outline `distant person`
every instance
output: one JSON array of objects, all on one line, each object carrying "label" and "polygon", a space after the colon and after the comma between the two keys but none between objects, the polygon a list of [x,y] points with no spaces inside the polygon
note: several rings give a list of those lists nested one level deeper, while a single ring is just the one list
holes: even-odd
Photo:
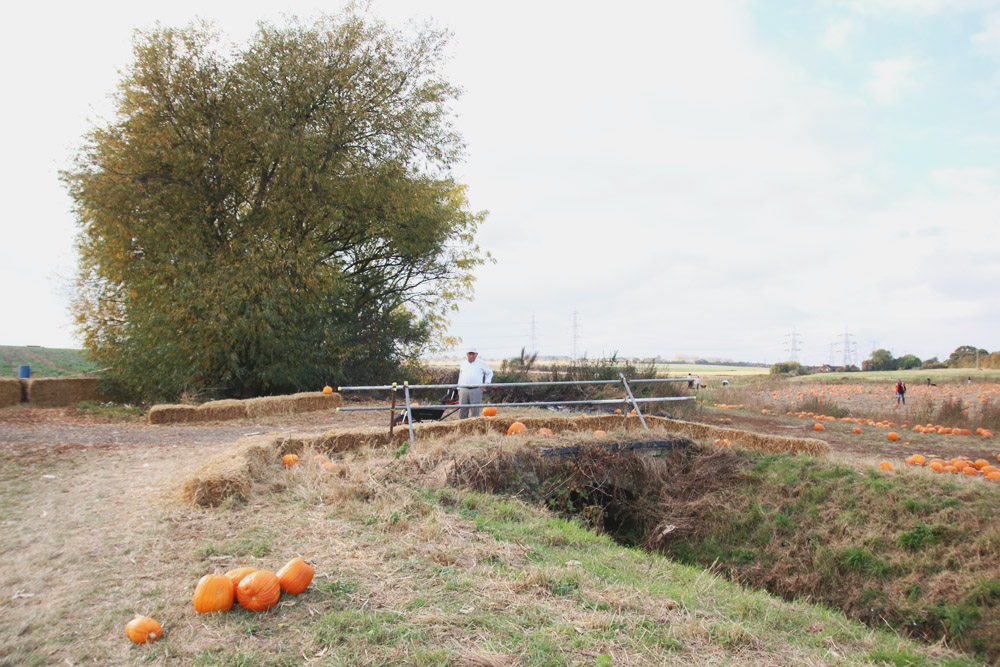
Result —
[{"label": "distant person", "polygon": [[690,372],[687,375],[687,380],[688,388],[694,388],[694,379]]},{"label": "distant person", "polygon": [[929,388],[931,385],[931,379],[929,376],[926,381],[926,384]]},{"label": "distant person", "polygon": [[967,383],[970,387],[972,383],[971,375],[968,379]]},{"label": "distant person", "polygon": [[696,376],[695,379],[695,389],[696,391],[700,389],[702,385],[701,383],[700,376]]},{"label": "distant person", "polygon": [[896,387],[896,392],[897,408],[901,403],[905,406],[905,397],[906,387],[904,382],[900,379],[901,380],[897,380]]},{"label": "distant person", "polygon": [[[492,379],[494,373],[485,362],[478,358],[478,350],[474,347],[468,348],[466,361],[461,362],[459,372],[458,383],[459,402],[460,406],[474,405],[481,404],[485,387]],[[459,407],[459,418],[464,419],[468,417],[478,417],[480,413],[480,407]]]}]

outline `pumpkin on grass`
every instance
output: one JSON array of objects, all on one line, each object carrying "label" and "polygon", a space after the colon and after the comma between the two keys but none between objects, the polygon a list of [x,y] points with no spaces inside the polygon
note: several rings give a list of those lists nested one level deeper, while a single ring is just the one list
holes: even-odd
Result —
[{"label": "pumpkin on grass", "polygon": [[162,629],[159,623],[155,619],[148,617],[137,616],[126,625],[126,635],[135,643],[145,643],[157,640],[162,636]]},{"label": "pumpkin on grass", "polygon": [[219,574],[207,574],[201,578],[196,587],[193,597],[193,602],[195,609],[198,613],[227,612],[232,608],[234,591],[231,579],[225,575]]},{"label": "pumpkin on grass", "polygon": [[483,408],[482,412],[483,416],[491,417],[497,415],[497,408],[492,406]]},{"label": "pumpkin on grass", "polygon": [[520,434],[524,432],[526,428],[524,424],[518,421],[516,421],[510,425],[507,430],[507,435],[513,435]]},{"label": "pumpkin on grass", "polygon": [[314,568],[301,557],[296,557],[290,561],[277,572],[280,589],[284,592],[292,594],[299,594],[306,590],[313,578],[314,574]]},{"label": "pumpkin on grass", "polygon": [[252,567],[241,567],[229,571],[224,575],[231,581],[233,592],[234,600],[237,600],[237,588],[242,579],[258,570]]},{"label": "pumpkin on grass", "polygon": [[258,570],[243,578],[237,587],[237,598],[240,605],[250,611],[264,611],[278,603],[281,592],[280,584],[276,574],[268,570]]},{"label": "pumpkin on grass", "polygon": [[282,462],[284,466],[289,467],[293,467],[298,463],[299,459],[298,455],[294,454],[287,454],[282,457]]}]

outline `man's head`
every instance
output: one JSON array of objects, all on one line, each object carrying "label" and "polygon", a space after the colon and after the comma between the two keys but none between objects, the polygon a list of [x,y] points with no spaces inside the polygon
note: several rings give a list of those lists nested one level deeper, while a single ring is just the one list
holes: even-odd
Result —
[{"label": "man's head", "polygon": [[474,361],[478,355],[478,350],[474,347],[470,347],[467,351],[467,358],[470,363]]}]

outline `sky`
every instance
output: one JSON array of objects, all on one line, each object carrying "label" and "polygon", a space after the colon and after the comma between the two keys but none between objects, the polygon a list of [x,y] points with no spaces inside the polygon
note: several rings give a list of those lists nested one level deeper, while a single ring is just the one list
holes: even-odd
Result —
[{"label": "sky", "polygon": [[[409,20],[432,21],[453,31],[445,73],[465,91],[454,107],[456,126],[466,141],[466,159],[454,169],[476,209],[490,211],[477,239],[496,261],[477,269],[476,297],[452,316],[451,333],[489,358],[515,356],[523,347],[547,355],[687,357],[773,363],[794,357],[807,364],[864,360],[877,346],[898,356],[945,357],[962,344],[1000,351],[1000,0],[717,0],[609,3],[511,0],[500,5],[454,0],[373,0],[370,12],[405,31]],[[112,118],[111,94],[131,60],[133,30],[207,19],[236,44],[246,41],[259,22],[337,12],[343,5],[299,0],[222,2],[118,3],[20,3],[7,11],[0,33],[3,70],[0,261],[0,344],[80,347],[68,308],[75,268],[76,223],[58,170],[68,168],[90,124]]]}]

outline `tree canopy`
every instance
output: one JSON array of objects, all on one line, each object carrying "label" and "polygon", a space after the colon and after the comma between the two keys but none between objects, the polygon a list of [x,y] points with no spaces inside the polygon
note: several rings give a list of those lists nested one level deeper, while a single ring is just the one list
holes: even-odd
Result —
[{"label": "tree canopy", "polygon": [[209,25],[161,28],[135,35],[134,61],[121,78],[114,119],[91,129],[73,167],[63,174],[78,217],[79,278],[74,311],[87,348],[108,370],[111,387],[121,394],[149,399],[173,398],[186,389],[218,396],[251,396],[380,377],[444,337],[448,311],[472,295],[473,269],[488,257],[475,244],[474,233],[486,214],[470,210],[465,188],[451,177],[451,168],[462,156],[463,142],[451,125],[449,105],[459,92],[439,74],[448,35],[429,26],[406,36],[371,18],[352,11],[308,24],[262,25],[246,46],[225,51]]}]

